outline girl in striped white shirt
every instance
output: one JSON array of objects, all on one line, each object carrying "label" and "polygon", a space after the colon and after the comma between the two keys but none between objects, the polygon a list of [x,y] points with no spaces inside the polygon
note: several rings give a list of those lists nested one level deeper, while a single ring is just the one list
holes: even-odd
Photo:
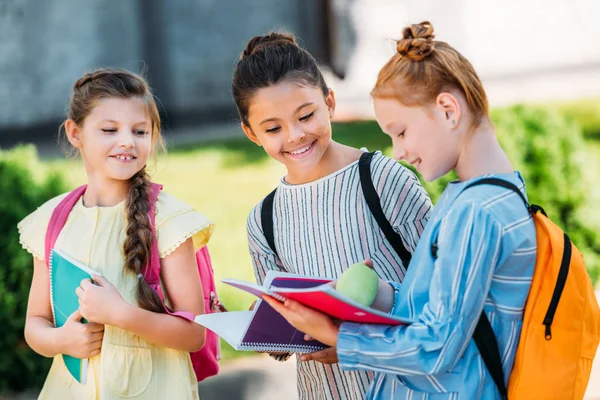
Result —
[{"label": "girl in striped white shirt", "polygon": [[[412,258],[403,284],[382,285],[379,295],[388,299],[387,310],[407,322],[399,326],[367,325],[344,323],[338,328],[329,317],[291,301],[281,304],[273,299],[266,299],[297,328],[324,343],[335,346],[343,371],[377,371],[367,395],[369,399],[506,399],[506,383],[513,365],[521,331],[524,307],[530,287],[536,259],[536,235],[533,220],[528,210],[523,178],[513,167],[499,144],[489,117],[487,99],[483,87],[472,66],[461,54],[444,42],[434,41],[433,28],[428,21],[405,27],[402,40],[397,41],[397,52],[383,68],[372,93],[377,120],[384,132],[392,138],[395,157],[413,163],[426,180],[434,180],[455,168],[459,179],[449,184],[440,198]],[[488,345],[487,351],[479,352],[482,342]]]},{"label": "girl in striped white shirt", "polygon": [[[336,279],[350,264],[369,258],[375,260],[377,273],[390,281],[402,281],[406,268],[399,255],[377,224],[366,202],[359,177],[359,160],[364,152],[332,141],[331,121],[335,108],[335,94],[326,84],[313,57],[297,45],[293,35],[271,33],[250,40],[241,56],[233,77],[232,90],[241,120],[242,128],[250,140],[263,147],[269,156],[285,165],[288,173],[281,180],[273,198],[272,216],[273,246],[266,239],[261,221],[262,201],[251,211],[247,224],[249,246],[258,283],[262,283],[268,269]],[[370,162],[370,175],[383,212],[401,243],[409,252],[413,251],[429,216],[431,205],[430,199],[412,172],[389,158],[375,152]],[[374,373],[366,371],[341,371],[334,349],[302,356],[298,365],[298,394],[300,399],[364,399]],[[283,361],[288,357],[278,356]]]}]

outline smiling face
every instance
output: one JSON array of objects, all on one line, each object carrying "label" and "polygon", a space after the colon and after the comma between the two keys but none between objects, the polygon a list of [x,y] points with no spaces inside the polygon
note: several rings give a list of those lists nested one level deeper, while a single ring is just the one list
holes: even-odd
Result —
[{"label": "smiling face", "polygon": [[242,127],[247,136],[254,142],[263,147],[269,156],[285,165],[288,172],[287,180],[293,182],[306,180],[306,176],[318,175],[318,171],[323,168],[323,157],[332,141],[331,125],[330,121],[335,108],[335,102],[333,90],[326,97],[320,88],[300,85],[292,81],[284,81],[258,90],[251,99],[248,115],[248,126],[242,122]]},{"label": "smiling face", "polygon": [[148,107],[141,99],[135,97],[126,99],[120,98],[107,98],[98,100],[90,113],[83,121],[82,126],[78,126],[71,120],[67,120],[66,127],[69,140],[80,152],[89,177],[105,180],[113,180],[124,181],[129,179],[145,166],[152,149],[152,123],[148,115]]},{"label": "smiling face", "polygon": [[461,137],[452,126],[458,123],[448,119],[448,110],[443,103],[445,99],[441,98],[442,104],[437,103],[429,107],[406,107],[396,99],[374,97],[374,108],[377,121],[381,128],[392,140],[395,160],[404,160],[415,166],[425,180],[432,181],[446,174],[456,166],[461,148]]}]

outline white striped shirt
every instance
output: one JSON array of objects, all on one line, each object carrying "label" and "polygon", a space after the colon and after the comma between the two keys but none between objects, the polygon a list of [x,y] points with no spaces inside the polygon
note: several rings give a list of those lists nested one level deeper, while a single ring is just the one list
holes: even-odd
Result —
[{"label": "white striped shirt", "polygon": [[[373,260],[376,272],[383,279],[399,282],[404,278],[405,269],[400,258],[386,239],[369,209],[362,193],[359,177],[358,161],[353,163],[325,177],[309,183],[298,185],[287,184],[282,179],[275,196],[273,213],[275,246],[281,260],[271,250],[263,234],[260,217],[262,201],[250,212],[247,225],[249,245],[257,280],[261,285],[268,270],[282,270],[287,272],[336,279],[350,265],[368,258]],[[372,158],[371,175],[385,215],[396,232],[400,234],[407,249],[413,251],[428,220],[432,205],[428,195],[412,172],[391,159],[378,153]],[[298,363],[298,393],[300,399],[364,399],[374,373],[363,371],[342,371],[337,364],[328,365],[311,361]]]}]

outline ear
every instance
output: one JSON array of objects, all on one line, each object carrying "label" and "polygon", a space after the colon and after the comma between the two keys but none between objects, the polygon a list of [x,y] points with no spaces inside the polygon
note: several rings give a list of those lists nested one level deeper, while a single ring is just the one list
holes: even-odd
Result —
[{"label": "ear", "polygon": [[335,110],[336,105],[335,94],[333,90],[334,89],[329,88],[329,94],[326,96],[325,101],[328,107],[329,117],[331,119],[333,118]]},{"label": "ear", "polygon": [[449,92],[442,92],[437,96],[436,101],[436,108],[443,113],[446,122],[449,129],[453,129],[458,126],[462,115],[460,102],[458,100],[454,95]]},{"label": "ear", "polygon": [[244,132],[249,139],[250,140],[259,146],[263,146],[260,140],[254,133],[250,127],[248,126],[243,122],[241,122],[241,127]]},{"label": "ear", "polygon": [[78,149],[82,148],[81,131],[78,125],[72,120],[68,119],[65,123],[64,128],[65,126],[65,131],[68,139],[72,146]]}]

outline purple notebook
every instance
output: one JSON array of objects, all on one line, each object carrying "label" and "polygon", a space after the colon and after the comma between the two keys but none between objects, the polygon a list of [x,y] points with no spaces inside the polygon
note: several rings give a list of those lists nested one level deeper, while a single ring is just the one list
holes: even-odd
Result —
[{"label": "purple notebook", "polygon": [[[195,322],[200,324],[214,332],[226,341],[236,350],[278,352],[290,352],[303,353],[317,351],[328,347],[315,340],[309,341],[304,340],[304,334],[293,327],[278,313],[264,301],[258,300],[253,311],[236,311],[221,313],[206,314],[197,316]],[[313,287],[323,284],[323,279],[292,280],[274,277],[265,282],[266,287],[275,286],[299,289]],[[256,285],[255,291],[250,291],[258,296],[266,292],[266,288]]]}]

